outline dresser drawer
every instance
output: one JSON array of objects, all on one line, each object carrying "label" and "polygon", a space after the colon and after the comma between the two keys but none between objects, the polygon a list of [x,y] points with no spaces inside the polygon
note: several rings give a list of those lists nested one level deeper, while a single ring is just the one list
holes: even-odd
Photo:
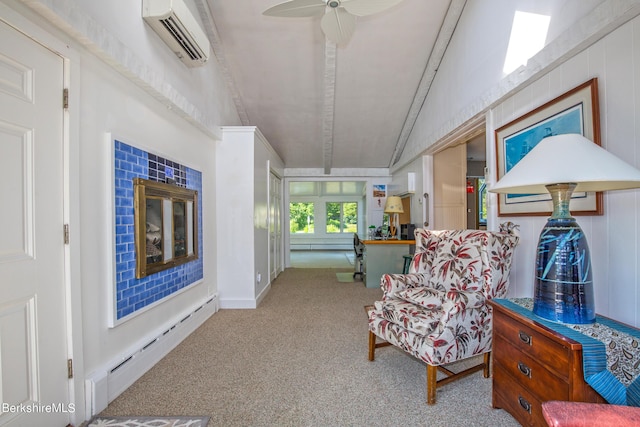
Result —
[{"label": "dresser drawer", "polygon": [[534,330],[525,324],[516,322],[511,318],[497,311],[494,312],[494,339],[498,336],[502,336],[504,340],[510,343],[520,351],[553,371],[564,379],[568,379],[569,373],[566,371],[570,361],[570,349],[563,345]]},{"label": "dresser drawer", "polygon": [[503,369],[525,389],[529,391],[534,395],[540,397],[544,396],[544,400],[567,400],[569,397],[569,385],[566,378],[559,377],[547,369],[542,365],[509,343],[500,335],[494,336],[494,367],[497,369]]},{"label": "dresser drawer", "polygon": [[[493,380],[493,406],[496,408],[502,408],[511,414],[518,422],[524,426],[547,426],[542,411],[541,402],[531,393],[525,389],[519,384],[503,369],[501,369],[498,365],[494,365]],[[508,388],[503,386],[508,384]]]}]

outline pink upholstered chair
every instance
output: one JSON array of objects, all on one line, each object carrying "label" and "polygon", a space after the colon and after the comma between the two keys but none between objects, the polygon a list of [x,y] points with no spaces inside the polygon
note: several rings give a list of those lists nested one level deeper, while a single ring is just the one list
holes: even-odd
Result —
[{"label": "pink upholstered chair", "polygon": [[548,401],[542,403],[542,410],[545,420],[550,427],[635,427],[640,426],[640,408],[627,406],[578,402],[556,401]]},{"label": "pink upholstered chair", "polygon": [[[427,367],[427,404],[435,403],[436,387],[482,369],[485,377],[489,376],[489,358],[492,341],[492,310],[486,303],[488,299],[505,297],[509,286],[509,275],[514,249],[518,242],[518,236],[509,232],[494,232],[475,230],[450,230],[434,231],[415,229],[416,251],[411,264],[409,274],[386,274],[380,279],[384,297],[369,308],[369,360],[374,360],[376,348],[392,344],[424,362]],[[483,354],[483,362],[461,372],[454,373],[443,366],[453,362]],[[438,369],[448,375],[440,381],[436,380]],[[384,341],[376,344],[376,337]]]}]

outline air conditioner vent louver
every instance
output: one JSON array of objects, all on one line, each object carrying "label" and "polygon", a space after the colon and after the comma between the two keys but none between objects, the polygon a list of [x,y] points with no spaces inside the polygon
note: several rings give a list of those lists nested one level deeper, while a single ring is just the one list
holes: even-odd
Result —
[{"label": "air conditioner vent louver", "polygon": [[193,60],[201,60],[203,59],[202,55],[198,53],[197,48],[184,32],[183,32],[179,26],[177,26],[173,18],[159,20],[162,24],[171,34],[176,41],[187,53],[189,57]]},{"label": "air conditioner vent louver", "polygon": [[187,66],[192,67],[204,64],[209,59],[210,44],[208,39],[195,18],[182,0],[143,0],[143,8],[142,15],[145,20],[156,32],[161,38]]}]

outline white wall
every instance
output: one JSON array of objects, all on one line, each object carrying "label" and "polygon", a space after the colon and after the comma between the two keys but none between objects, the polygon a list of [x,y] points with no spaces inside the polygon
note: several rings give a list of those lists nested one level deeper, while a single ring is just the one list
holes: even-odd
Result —
[{"label": "white wall", "polygon": [[[82,299],[85,365],[87,373],[105,367],[127,353],[138,343],[148,338],[216,291],[215,273],[217,248],[210,238],[215,229],[215,148],[212,140],[182,119],[176,116],[140,89],[90,55],[83,55],[81,74],[75,87],[80,93],[80,103],[77,117],[80,128],[79,150],[80,154],[80,192],[76,195],[80,200],[81,233]],[[190,286],[188,290],[135,317],[112,329],[107,327],[109,316],[107,303],[111,295],[114,284],[107,280],[114,268],[112,243],[110,231],[113,227],[109,213],[112,208],[110,143],[106,136],[110,132],[123,142],[160,155],[202,172],[203,176],[203,189],[200,197],[203,213],[203,245],[204,279],[202,283]]]},{"label": "white wall", "polygon": [[[606,32],[631,1],[621,2],[590,0],[492,0],[474,1],[467,1],[463,12],[408,141],[399,163],[394,169],[412,161],[430,147],[464,124],[481,114],[502,98],[540,73],[543,66],[553,66],[563,60],[562,55],[569,54],[578,47],[584,38],[599,37],[601,32]],[[545,58],[545,65],[530,60],[527,69],[518,69],[506,77],[503,70],[514,15],[517,10],[528,12],[552,15],[546,44],[551,46],[551,51]],[[562,42],[561,46],[554,45],[558,40]],[[600,6],[593,12],[596,5]]]},{"label": "white wall", "polygon": [[[98,2],[59,0],[24,0],[47,18],[34,17],[18,0],[2,1],[19,12],[33,25],[22,25],[27,34],[36,32],[41,43],[69,47],[57,50],[71,59],[70,162],[69,204],[72,210],[71,289],[76,291],[71,301],[82,299],[72,309],[74,340],[82,343],[82,351],[75,354],[76,375],[83,378],[117,358],[217,290],[216,273],[220,253],[228,248],[216,247],[216,187],[215,173],[219,126],[241,123],[214,58],[202,68],[187,69],[140,19],[140,1],[118,0]],[[408,143],[399,167],[413,168],[412,162],[433,144],[471,118],[491,108],[488,135],[500,125],[595,75],[600,79],[602,142],[606,148],[639,167],[637,148],[640,144],[640,79],[640,22],[637,18],[598,41],[624,18],[624,9],[635,1],[530,1],[488,0],[469,1]],[[112,284],[104,280],[112,266],[105,228],[111,227],[106,218],[109,200],[107,132],[112,132],[128,143],[153,151],[203,172],[204,281],[112,330],[107,327],[107,304]],[[640,303],[639,280],[640,204],[636,190],[605,194],[605,216],[578,219],[590,239],[596,286],[596,305],[598,312],[640,327]],[[548,49],[532,60],[529,68],[504,77],[501,72],[513,11],[522,5],[533,8],[545,7],[554,11]],[[533,248],[543,221],[538,218],[519,218],[523,240],[516,253],[512,295],[530,295]],[[261,231],[252,230],[254,239],[263,239],[263,207],[267,204],[260,189],[256,210],[252,207],[248,222]],[[256,255],[244,252],[268,279],[267,253]],[[265,158],[258,154],[262,167],[256,174],[267,177]],[[376,223],[375,213],[368,207],[368,223]],[[82,391],[76,390],[76,406],[82,407]],[[371,183],[389,183],[385,178],[370,178]],[[493,228],[498,221],[493,205]],[[261,285],[253,290],[260,294],[265,288]],[[604,5],[592,13],[593,4]],[[43,30],[31,31],[34,24]]]},{"label": "white wall", "polygon": [[[636,147],[640,146],[639,104],[640,34],[639,13],[640,3],[632,1],[524,1],[491,0],[468,2],[400,161],[392,170],[394,179],[424,153],[428,153],[459,128],[487,115],[487,162],[491,175],[495,174],[495,152],[493,146],[493,132],[500,126],[593,77],[598,77],[600,86],[601,135],[603,146],[636,166],[640,166]],[[638,262],[640,235],[638,190],[606,193],[604,216],[582,217],[578,219],[590,240],[596,292],[596,310],[600,313],[640,327],[640,266]],[[552,14],[546,47],[528,61],[527,65],[506,76],[502,72],[513,16],[516,10]],[[510,296],[531,296],[533,291],[533,265],[538,235],[544,223],[544,218],[498,218],[495,197],[491,196],[489,207],[489,229],[497,229],[498,223],[509,219],[521,225],[522,241],[517,250],[511,277]],[[426,189],[430,184],[430,166],[427,161],[423,181]]]},{"label": "white wall", "polygon": [[[215,237],[219,248],[217,261],[219,265],[217,274],[221,308],[255,308],[268,290],[269,283],[269,208],[269,173],[271,169],[281,175],[283,171],[283,163],[257,128],[249,126],[226,126],[222,128],[223,138],[218,145],[216,157],[216,170],[218,194],[217,198],[219,219]],[[258,273],[261,277],[258,282]]]},{"label": "white wall", "polygon": [[[216,226],[216,195],[215,182],[216,138],[221,124],[239,124],[239,118],[214,57],[202,68],[187,69],[141,19],[141,1],[88,2],[61,0],[6,0],[0,5],[3,17],[40,42],[58,52],[69,61],[70,100],[68,130],[68,152],[65,162],[68,174],[67,205],[70,212],[71,240],[69,254],[70,325],[69,348],[74,361],[73,402],[77,408],[71,422],[78,425],[92,414],[84,413],[85,403],[84,380],[96,372],[104,372],[171,324],[179,320],[217,292],[216,272],[218,251],[214,237]],[[160,155],[202,172],[203,248],[204,279],[114,328],[108,328],[108,307],[114,285],[109,279],[113,270],[110,215],[112,190],[109,132],[126,143]]]},{"label": "white wall", "polygon": [[219,178],[216,182],[219,193],[217,199],[217,213],[220,218],[220,227],[216,230],[215,237],[220,249],[218,256],[219,267],[217,271],[218,287],[223,308],[232,301],[231,306],[255,307],[254,272],[255,272],[253,223],[254,205],[253,195],[254,189],[254,139],[253,132],[237,128],[223,129],[223,138],[218,144],[216,162],[216,168]]},{"label": "white wall", "polygon": [[[640,73],[640,16],[613,32],[518,93],[506,99],[491,111],[493,128],[497,128],[593,77],[598,77],[600,105],[601,144],[604,148],[640,169]],[[629,190],[604,193],[604,216],[576,216],[578,222],[588,237],[592,257],[596,307],[596,312],[636,326],[640,326],[640,190]],[[508,219],[520,224],[522,242],[516,252],[516,267],[510,294],[517,296],[531,296],[536,243],[546,218],[538,217],[518,217],[514,218],[498,218],[497,221]],[[491,202],[495,213],[496,197],[492,195]],[[495,171],[495,161],[492,156],[491,169]]]},{"label": "white wall", "polygon": [[[274,172],[277,176],[282,176],[284,172],[284,163],[258,129],[255,133],[254,172],[254,242],[255,248],[254,252],[255,268],[254,277],[256,277],[255,288],[255,294],[261,300],[268,291],[270,283],[269,257],[272,252],[269,249],[270,240],[269,231],[269,216],[270,212],[269,205],[270,201],[269,184],[270,172]],[[281,212],[286,212],[281,204]],[[259,274],[261,280],[256,280]]]},{"label": "white wall", "polygon": [[[142,0],[81,1],[77,0],[8,0],[9,3],[24,3],[44,16],[49,22],[65,31],[73,38],[142,87],[161,102],[215,138],[221,139],[220,126],[241,124],[234,104],[226,85],[226,77],[211,51],[211,58],[203,67],[187,68],[141,18]],[[204,0],[186,0],[191,9]],[[208,17],[197,17],[200,21]]]}]

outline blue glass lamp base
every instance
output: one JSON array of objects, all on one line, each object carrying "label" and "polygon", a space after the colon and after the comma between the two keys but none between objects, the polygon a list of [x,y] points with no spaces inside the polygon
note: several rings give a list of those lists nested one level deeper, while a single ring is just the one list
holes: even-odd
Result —
[{"label": "blue glass lamp base", "polygon": [[595,307],[589,248],[585,234],[573,218],[550,218],[541,232],[537,249],[535,282],[534,287],[534,304],[533,313],[541,317],[553,321],[572,324],[583,324],[595,322]]}]

